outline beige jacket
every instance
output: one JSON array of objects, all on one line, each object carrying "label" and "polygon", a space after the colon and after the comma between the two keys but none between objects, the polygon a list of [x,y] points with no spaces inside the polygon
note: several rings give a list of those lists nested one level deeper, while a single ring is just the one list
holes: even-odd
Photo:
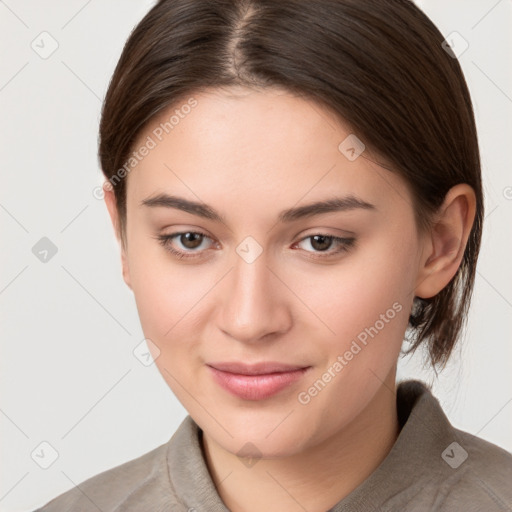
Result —
[{"label": "beige jacket", "polygon": [[[455,428],[450,424],[439,403],[424,383],[416,380],[409,380],[397,384],[397,408],[401,431],[392,449],[384,460],[366,480],[327,512],[435,512],[512,512],[512,454],[491,443]],[[200,437],[203,433],[188,415],[168,442],[139,457],[92,477],[49,502],[37,512],[229,512],[216,491],[202,453]]]}]

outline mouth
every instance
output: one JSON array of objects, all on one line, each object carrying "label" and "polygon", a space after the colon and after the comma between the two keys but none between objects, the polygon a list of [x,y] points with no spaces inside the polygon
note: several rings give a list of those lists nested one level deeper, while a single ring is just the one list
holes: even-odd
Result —
[{"label": "mouth", "polygon": [[298,382],[311,367],[309,366],[292,365],[274,362],[265,362],[249,365],[243,363],[232,362],[228,363],[216,363],[206,364],[211,372],[215,382],[231,394],[245,400],[263,400],[275,395],[287,388],[293,384]]}]

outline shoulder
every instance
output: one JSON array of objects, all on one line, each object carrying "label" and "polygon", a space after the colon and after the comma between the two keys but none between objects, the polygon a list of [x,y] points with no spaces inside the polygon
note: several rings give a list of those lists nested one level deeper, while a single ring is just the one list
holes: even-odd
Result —
[{"label": "shoulder", "polygon": [[[411,512],[451,512],[461,510],[467,512],[484,510],[488,512],[512,510],[512,454],[501,447],[453,426],[444,412],[438,400],[432,393],[430,387],[421,381],[410,380],[400,383],[397,389],[398,414],[402,429],[398,439],[383,467],[386,471],[377,472],[382,482],[386,483],[388,497],[383,504],[382,510],[393,512],[407,505],[407,510]],[[390,472],[395,477],[389,478]]]},{"label": "shoulder", "polygon": [[162,510],[166,507],[173,506],[173,510],[181,510],[174,500],[174,495],[171,491],[171,485],[168,477],[167,458],[168,442],[141,456],[93,476],[53,499],[35,512],[85,512],[101,510],[103,512],[132,511],[144,509],[144,505],[153,510]]},{"label": "shoulder", "polygon": [[[464,431],[455,428],[453,429],[457,436],[462,442],[461,446],[466,446],[468,450],[468,455],[467,460],[472,468],[482,471],[486,471],[499,472],[510,476],[512,471],[512,453],[496,445],[481,438]],[[512,483],[510,479],[508,482]]]},{"label": "shoulder", "polygon": [[448,466],[445,480],[442,484],[445,490],[442,510],[453,510],[462,504],[466,504],[466,510],[481,510],[484,505],[486,510],[491,511],[511,510],[512,506],[512,454],[500,447],[483,439],[461,430],[453,428],[457,440],[446,448],[442,455]]}]

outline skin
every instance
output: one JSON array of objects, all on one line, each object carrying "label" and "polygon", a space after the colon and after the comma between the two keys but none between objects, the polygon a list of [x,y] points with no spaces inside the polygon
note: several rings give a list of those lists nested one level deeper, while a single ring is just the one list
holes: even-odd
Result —
[{"label": "skin", "polygon": [[[325,511],[350,493],[372,473],[390,451],[399,433],[396,411],[396,366],[414,296],[432,297],[446,286],[458,269],[475,215],[475,195],[470,186],[461,183],[449,190],[432,231],[420,235],[415,227],[411,194],[402,178],[370,161],[368,150],[351,162],[337,147],[351,133],[350,128],[321,106],[278,89],[253,90],[236,88],[195,93],[198,104],[127,176],[127,247],[120,246],[124,281],[133,290],[144,334],[154,343],[152,350],[162,376],[203,432],[204,455],[213,480],[224,503],[231,511]],[[205,364],[216,361],[273,361],[312,366],[300,380],[278,394],[263,400],[243,400],[218,387]],[[298,401],[298,394],[309,389],[365,329],[373,325],[396,302],[402,308],[306,405]],[[375,206],[375,210],[360,209],[327,213],[282,224],[276,220],[281,210],[351,193]],[[224,224],[175,209],[141,206],[141,201],[162,192],[209,204],[227,219]],[[180,260],[168,252],[154,237],[182,231],[201,231],[208,236],[194,245],[178,235],[170,243],[175,249],[201,256]],[[354,247],[327,258],[340,246],[334,241],[323,248],[308,237],[317,234],[357,238]],[[250,264],[235,251],[248,235],[255,239],[263,252]],[[119,242],[119,220],[112,190],[106,188],[105,201]],[[174,106],[143,130],[135,146],[141,145],[149,134],[178,107]],[[252,465],[236,454],[243,447]]]}]

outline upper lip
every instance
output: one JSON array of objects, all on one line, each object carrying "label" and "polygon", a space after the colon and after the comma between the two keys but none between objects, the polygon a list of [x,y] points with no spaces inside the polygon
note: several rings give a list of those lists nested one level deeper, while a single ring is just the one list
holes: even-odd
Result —
[{"label": "upper lip", "polygon": [[277,362],[267,361],[252,364],[248,364],[239,362],[222,362],[208,363],[209,366],[219,370],[231,373],[245,375],[259,375],[282,372],[287,372],[307,368],[307,366],[301,365],[294,365]]}]

